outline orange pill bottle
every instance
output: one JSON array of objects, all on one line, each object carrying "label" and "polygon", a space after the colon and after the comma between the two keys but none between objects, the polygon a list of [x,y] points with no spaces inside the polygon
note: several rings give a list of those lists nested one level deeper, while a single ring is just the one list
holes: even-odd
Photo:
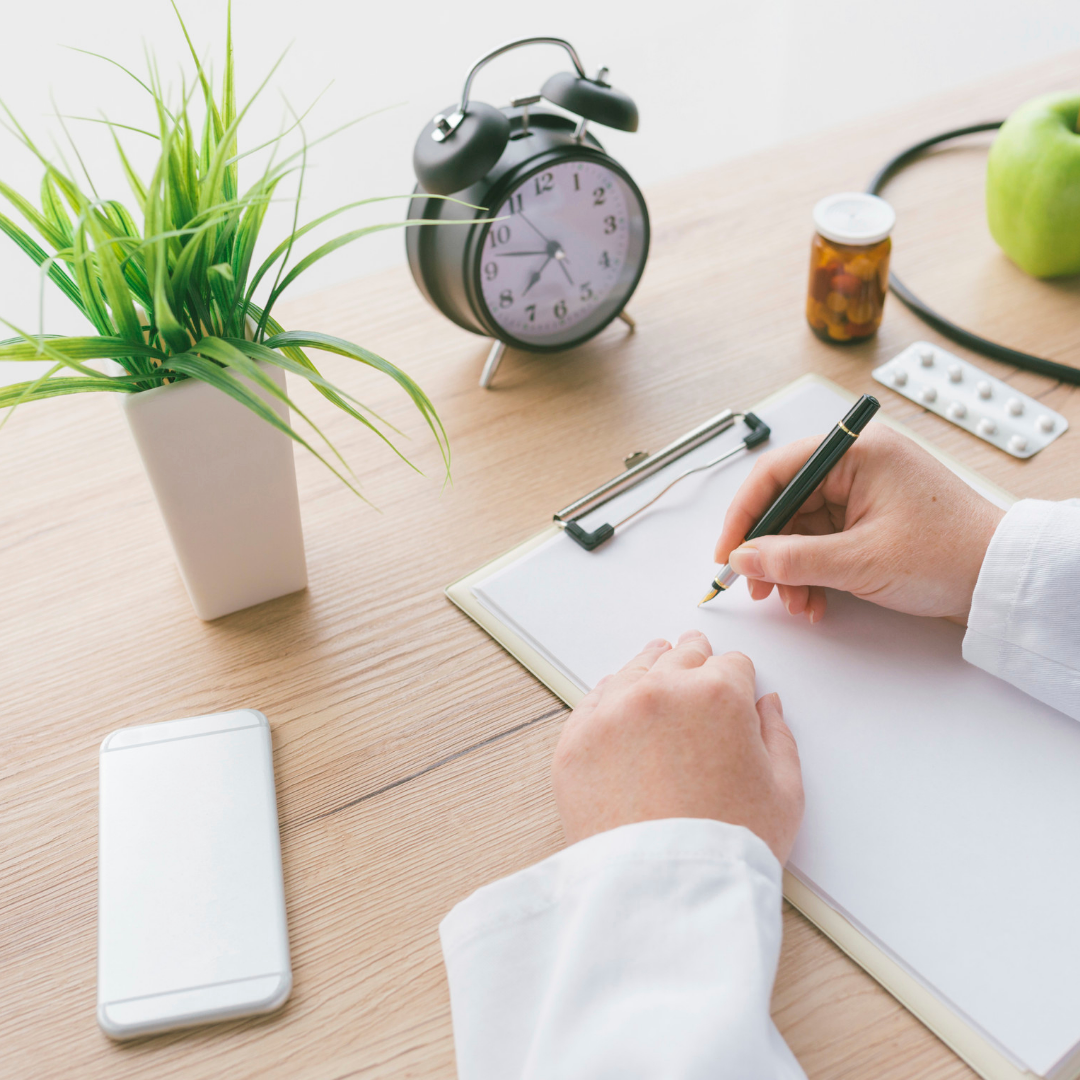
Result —
[{"label": "orange pill bottle", "polygon": [[813,220],[816,232],[813,240],[806,310],[808,323],[818,337],[829,343],[852,343],[869,339],[880,326],[887,287],[891,243],[890,234],[895,223],[895,212],[886,201],[876,196],[860,193],[843,193],[823,198],[813,209]]}]

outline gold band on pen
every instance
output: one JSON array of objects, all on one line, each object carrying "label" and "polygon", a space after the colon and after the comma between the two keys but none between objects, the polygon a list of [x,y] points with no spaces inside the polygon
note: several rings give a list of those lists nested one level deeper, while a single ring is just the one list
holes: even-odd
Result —
[{"label": "gold band on pen", "polygon": [[858,438],[859,433],[851,432],[842,422],[838,422],[837,426],[845,433],[854,439]]}]

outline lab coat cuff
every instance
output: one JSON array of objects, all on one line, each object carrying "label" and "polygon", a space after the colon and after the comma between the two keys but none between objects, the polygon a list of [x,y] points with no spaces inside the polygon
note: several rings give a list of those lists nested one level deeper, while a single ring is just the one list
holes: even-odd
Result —
[{"label": "lab coat cuff", "polygon": [[532,866],[485,886],[454,907],[439,926],[444,951],[448,954],[477,937],[537,915],[555,905],[589,879],[617,865],[661,863],[667,866],[679,861],[744,866],[775,892],[778,906],[782,891],[782,868],[766,843],[745,827],[707,819],[663,819],[622,826],[585,839]]},{"label": "lab coat cuff", "polygon": [[1025,500],[1016,503],[1001,521],[988,548],[974,592],[963,648],[964,659],[1070,716],[1080,719],[1080,654],[1077,649],[1080,620],[1075,604],[1073,583],[1080,579],[1080,499],[1060,502]]},{"label": "lab coat cuff", "polygon": [[[981,667],[985,667],[987,644],[991,641],[1008,641],[1014,612],[1025,588],[1030,586],[1032,562],[1036,559],[1042,537],[1052,519],[1056,503],[1038,500],[1022,500],[1013,505],[999,523],[986,552],[973,595],[964,644],[964,657]],[[980,660],[968,655],[970,650],[978,654]]]}]

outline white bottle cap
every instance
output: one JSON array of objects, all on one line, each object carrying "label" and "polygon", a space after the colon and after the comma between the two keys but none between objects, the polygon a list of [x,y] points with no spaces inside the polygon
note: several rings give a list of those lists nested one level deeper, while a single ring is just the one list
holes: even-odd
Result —
[{"label": "white bottle cap", "polygon": [[813,221],[816,231],[827,240],[848,245],[870,245],[878,243],[888,237],[895,224],[895,212],[889,203],[879,197],[863,193],[841,193],[826,197],[817,203],[813,211]]}]

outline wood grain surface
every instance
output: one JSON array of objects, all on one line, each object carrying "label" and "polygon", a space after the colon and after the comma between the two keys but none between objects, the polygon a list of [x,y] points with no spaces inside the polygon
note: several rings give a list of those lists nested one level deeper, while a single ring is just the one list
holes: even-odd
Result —
[{"label": "wood grain surface", "polygon": [[[1076,429],[1028,462],[1019,462],[871,382],[870,369],[917,338],[939,339],[890,297],[881,335],[860,347],[830,347],[813,338],[802,318],[813,202],[831,191],[862,188],[879,163],[901,147],[944,128],[1004,115],[1033,94],[1074,84],[1080,54],[1069,55],[657,187],[647,193],[655,227],[650,262],[631,307],[638,333],[616,324],[580,350],[548,358],[509,353],[491,392],[476,387],[488,343],[453,326],[424,302],[402,269],[293,302],[285,325],[345,335],[400,363],[424,385],[445,419],[453,450],[453,485],[444,486],[434,448],[404,398],[374,374],[328,357],[326,372],[405,430],[422,477],[318,399],[311,410],[350,459],[375,510],[359,502],[310,457],[296,456],[311,580],[307,591],[204,625],[190,611],[151,494],[116,402],[100,395],[27,406],[0,433],[0,1076],[24,1078],[241,1078],[452,1077],[454,1068],[449,1006],[436,929],[441,916],[478,886],[557,851],[562,839],[548,787],[549,760],[565,711],[558,701],[443,598],[442,586],[545,526],[554,510],[617,472],[625,452],[655,448],[725,406],[747,406],[809,370],[858,392],[880,392],[884,409],[1017,495],[1057,498],[1080,494]],[[264,710],[273,733],[295,989],[283,1011],[265,1018],[114,1045],[95,1025],[97,744],[113,728],[244,706]],[[898,209],[893,266],[935,306],[987,334],[1080,365],[1079,282],[1038,283],[1023,276],[996,250],[985,229],[982,190],[986,138],[935,153],[887,191]],[[946,1080],[972,1076],[966,1066],[798,914],[785,911],[785,945],[774,1000],[775,1019],[811,1077]],[[977,362],[1080,423],[1076,389],[976,358]],[[645,107],[642,140],[657,122]]]}]

